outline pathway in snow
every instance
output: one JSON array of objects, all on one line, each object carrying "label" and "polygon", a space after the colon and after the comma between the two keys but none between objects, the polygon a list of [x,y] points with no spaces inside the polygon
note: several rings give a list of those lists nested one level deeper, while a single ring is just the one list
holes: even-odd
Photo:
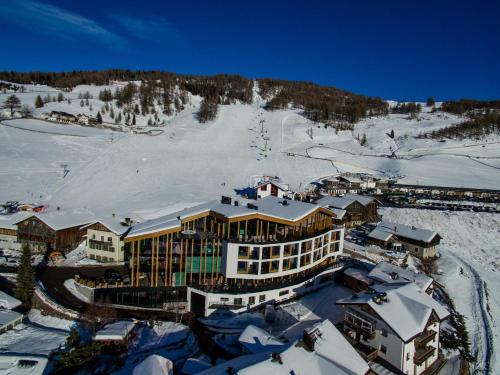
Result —
[{"label": "pathway in snow", "polygon": [[484,282],[475,268],[461,257],[451,252],[447,252],[447,255],[457,259],[461,264],[463,268],[467,270],[472,279],[473,293],[474,291],[472,308],[475,320],[483,330],[481,330],[480,335],[476,335],[479,342],[475,342],[476,350],[475,354],[478,359],[474,373],[478,372],[487,374],[491,374],[491,359],[494,351],[493,334],[485,300],[485,295]]}]

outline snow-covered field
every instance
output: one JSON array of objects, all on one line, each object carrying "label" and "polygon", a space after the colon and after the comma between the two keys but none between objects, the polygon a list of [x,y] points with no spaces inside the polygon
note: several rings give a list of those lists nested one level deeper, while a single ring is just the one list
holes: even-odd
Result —
[{"label": "snow-covered field", "polygon": [[[157,215],[162,208],[180,208],[225,194],[234,195],[235,189],[247,187],[252,176],[266,174],[279,176],[295,190],[301,190],[306,183],[318,177],[342,171],[360,171],[401,178],[400,182],[493,188],[500,186],[500,144],[496,138],[480,142],[464,141],[441,142],[415,138],[419,133],[441,128],[460,121],[457,117],[440,113],[432,114],[426,106],[419,120],[409,120],[403,115],[366,119],[355,125],[354,131],[341,131],[337,135],[333,129],[312,124],[295,110],[268,112],[262,109],[262,101],[256,93],[255,104],[220,106],[216,121],[200,125],[196,119],[199,98],[191,96],[187,109],[165,120],[164,133],[157,136],[126,133],[69,125],[59,125],[36,120],[7,120],[0,127],[0,201],[17,200],[49,204],[53,208],[59,206],[63,209],[86,207],[98,214],[137,212],[147,217]],[[51,102],[35,114],[57,109],[75,113],[83,112],[78,99],[71,102]],[[80,86],[64,96],[69,97],[88,90],[95,96],[104,86]],[[26,103],[32,105],[34,92],[16,94]],[[367,146],[361,146],[356,138],[367,135]],[[100,108],[103,103],[94,98],[94,108]],[[401,159],[387,158],[394,150]],[[64,164],[70,172],[64,178]],[[394,140],[388,136],[392,129],[395,134]],[[51,88],[37,88],[47,93]]]},{"label": "snow-covered field", "polygon": [[500,286],[500,215],[487,213],[454,212],[408,209],[384,208],[382,212],[384,219],[424,228],[428,228],[437,231],[443,238],[439,247],[441,258],[438,263],[439,269],[443,272],[439,279],[445,286],[448,292],[454,300],[456,307],[466,318],[466,324],[473,347],[472,351],[477,353],[478,362],[476,368],[480,374],[486,369],[489,363],[491,375],[500,373],[499,351],[500,343],[500,297],[497,292]]}]

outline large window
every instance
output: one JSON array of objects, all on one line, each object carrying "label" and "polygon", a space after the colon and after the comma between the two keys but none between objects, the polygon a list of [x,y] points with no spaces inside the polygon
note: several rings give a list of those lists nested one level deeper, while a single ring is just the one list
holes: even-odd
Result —
[{"label": "large window", "polygon": [[302,267],[310,264],[311,262],[310,255],[308,254],[306,255],[302,255],[300,259],[300,267]]},{"label": "large window", "polygon": [[284,257],[298,255],[299,251],[299,243],[294,243],[292,244],[288,244],[284,246]]},{"label": "large window", "polygon": [[296,269],[298,266],[298,257],[294,257],[292,258],[284,259],[283,262],[283,271],[287,271],[289,270]]},{"label": "large window", "polygon": [[258,273],[257,264],[254,262],[238,261],[237,267],[238,265],[237,272],[239,274],[256,274]]},{"label": "large window", "polygon": [[279,271],[279,261],[277,260],[273,261],[261,262],[261,274],[265,274],[274,273]]},{"label": "large window", "polygon": [[305,240],[302,244],[301,254],[302,252],[302,254],[310,252],[312,249],[312,241],[310,240],[306,241]]},{"label": "large window", "polygon": [[279,258],[280,254],[280,246],[267,246],[262,248],[262,259],[270,259]]}]

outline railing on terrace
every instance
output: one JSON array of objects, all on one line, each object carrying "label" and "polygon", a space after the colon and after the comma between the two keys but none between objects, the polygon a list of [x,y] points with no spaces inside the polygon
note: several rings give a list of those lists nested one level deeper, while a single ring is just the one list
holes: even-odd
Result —
[{"label": "railing on terrace", "polygon": [[421,335],[416,338],[415,339],[417,345],[422,346],[426,345],[429,341],[432,341],[435,337],[437,333],[438,332],[430,330],[428,331],[424,331]]},{"label": "railing on terrace", "polygon": [[242,280],[238,280],[235,285],[226,284],[210,285],[199,284],[195,282],[191,283],[190,287],[207,293],[236,294],[250,293],[290,287],[303,283],[319,275],[323,272],[332,269],[345,267],[352,264],[351,259],[347,258],[346,259],[322,266],[320,265],[311,270],[302,271],[297,274],[278,277],[273,280],[265,279],[256,281]]},{"label": "railing on terrace", "polygon": [[414,361],[416,365],[420,365],[422,363],[427,359],[433,355],[436,348],[432,347],[426,347],[418,349],[417,350],[414,355]]},{"label": "railing on terrace", "polygon": [[265,235],[253,236],[245,236],[231,237],[228,242],[232,243],[247,244],[252,245],[257,244],[261,245],[282,243],[300,241],[310,239],[327,233],[332,230],[345,228],[343,226],[334,225],[335,226],[321,230],[315,231],[312,233],[304,233],[301,235],[296,235],[290,232],[287,236],[280,234],[274,234],[270,235],[268,240]]}]

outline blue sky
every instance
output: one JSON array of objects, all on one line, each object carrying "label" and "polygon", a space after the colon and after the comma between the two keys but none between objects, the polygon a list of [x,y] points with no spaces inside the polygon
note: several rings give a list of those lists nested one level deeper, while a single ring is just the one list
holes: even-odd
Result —
[{"label": "blue sky", "polygon": [[112,1],[0,0],[0,23],[2,30],[2,54],[0,70],[36,70],[59,71],[86,69],[124,68],[133,69],[154,69],[193,74],[235,73],[250,77],[268,77],[310,81],[342,88],[358,93],[402,100],[423,100],[429,96],[441,99],[466,97],[484,99],[500,98],[500,1],[407,1],[403,0],[329,1],[169,1]]}]

